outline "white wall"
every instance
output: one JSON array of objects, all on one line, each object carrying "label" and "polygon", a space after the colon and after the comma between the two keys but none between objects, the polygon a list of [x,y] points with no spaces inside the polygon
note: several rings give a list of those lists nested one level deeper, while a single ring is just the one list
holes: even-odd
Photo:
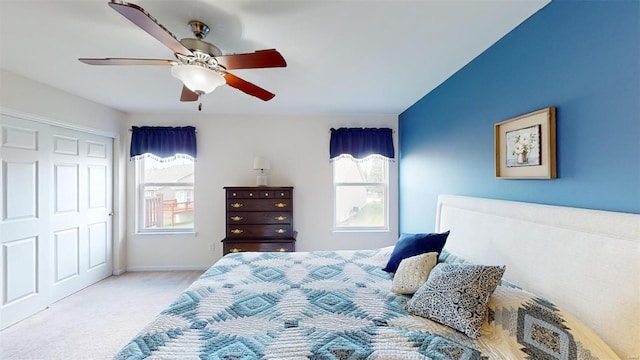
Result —
[{"label": "white wall", "polygon": [[115,213],[113,234],[114,238],[114,273],[120,273],[126,268],[125,237],[125,223],[126,219],[124,211],[118,211],[125,202],[125,144],[122,140],[127,128],[124,124],[124,113],[91,101],[79,97],[4,70],[0,69],[0,112],[26,119],[44,122],[60,126],[73,128],[114,138],[114,204]]},{"label": "white wall", "polygon": [[[144,114],[130,114],[126,117],[129,126],[159,125],[164,126],[181,126],[192,125],[197,128],[198,154],[195,177],[196,235],[136,235],[134,225],[134,186],[132,176],[128,176],[127,267],[130,270],[179,269],[207,268],[222,256],[222,245],[220,241],[225,235],[225,209],[224,186],[254,186],[257,172],[251,169],[255,155],[266,156],[271,162],[272,168],[269,172],[269,185],[294,186],[294,226],[298,234],[296,251],[373,248],[394,244],[398,234],[397,197],[397,162],[390,163],[390,232],[355,234],[332,232],[333,199],[332,178],[332,166],[328,159],[330,127],[388,127],[394,129],[394,139],[397,150],[397,115],[368,115],[232,116]],[[129,162],[129,174],[133,174],[133,164]],[[214,251],[209,250],[210,244],[214,244]],[[129,132],[126,143],[130,141]]]},{"label": "white wall", "polygon": [[[332,232],[332,167],[328,160],[329,128],[334,127],[389,127],[393,129],[397,149],[397,115],[320,115],[280,116],[224,116],[145,114],[127,114],[0,69],[0,112],[114,137],[114,213],[114,273],[120,273],[125,270],[182,269],[205,269],[222,257],[222,245],[220,241],[224,236],[224,186],[255,185],[256,172],[252,168],[254,156],[261,155],[271,159],[272,169],[269,173],[269,185],[289,185],[295,187],[295,228],[298,232],[297,251],[336,249],[374,248],[393,244],[397,238],[398,227],[397,193],[397,162],[390,163],[390,232],[354,234]],[[130,136],[129,128],[133,125],[195,125],[198,130],[198,161],[196,165],[196,235],[138,235],[134,234],[133,185],[131,176],[124,176],[133,168],[128,159]],[[214,251],[209,251],[210,243],[215,245]]]},{"label": "white wall", "polygon": [[4,109],[37,117],[54,122],[71,125],[77,128],[82,128],[109,136],[119,136],[124,128],[124,113],[111,108],[85,99],[7,71],[0,69],[0,105]]}]

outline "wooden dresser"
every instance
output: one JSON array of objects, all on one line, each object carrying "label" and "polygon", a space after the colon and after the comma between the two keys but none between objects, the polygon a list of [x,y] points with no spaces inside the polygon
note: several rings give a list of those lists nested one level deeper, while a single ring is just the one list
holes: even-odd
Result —
[{"label": "wooden dresser", "polygon": [[223,255],[231,252],[254,251],[285,251],[290,252],[295,251],[295,239],[296,233],[293,228],[293,187],[225,187],[226,197],[226,235],[223,241]]}]

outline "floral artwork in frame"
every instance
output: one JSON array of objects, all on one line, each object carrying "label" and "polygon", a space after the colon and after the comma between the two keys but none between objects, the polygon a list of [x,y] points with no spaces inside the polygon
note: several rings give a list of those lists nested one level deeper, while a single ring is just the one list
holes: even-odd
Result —
[{"label": "floral artwork in frame", "polygon": [[535,125],[525,128],[506,132],[506,140],[505,144],[506,148],[506,167],[532,166],[540,165],[540,146],[539,142],[541,125]]},{"label": "floral artwork in frame", "polygon": [[494,127],[495,133],[495,165],[496,177],[512,179],[551,179],[556,178],[556,160],[555,107],[549,107],[497,123]]}]

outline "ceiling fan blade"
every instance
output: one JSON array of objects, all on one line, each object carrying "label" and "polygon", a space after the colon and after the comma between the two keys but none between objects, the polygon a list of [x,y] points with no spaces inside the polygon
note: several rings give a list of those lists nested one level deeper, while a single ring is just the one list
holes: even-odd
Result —
[{"label": "ceiling fan blade", "polygon": [[176,37],[141,7],[137,5],[117,0],[112,0],[109,4],[112,8],[158,40],[172,51],[184,55],[193,55],[193,53],[178,41]]},{"label": "ceiling fan blade", "polygon": [[197,101],[199,97],[196,93],[192,91],[185,86],[183,86],[181,95],[180,100],[181,101],[186,102]]},{"label": "ceiling fan blade", "polygon": [[79,58],[78,60],[84,63],[91,65],[175,65],[179,63],[178,61],[174,60],[152,59],[123,58]]},{"label": "ceiling fan blade", "polygon": [[228,70],[238,69],[261,68],[286,67],[287,65],[286,61],[278,51],[274,49],[270,49],[268,50],[260,50],[253,53],[237,54],[215,56],[219,64],[223,66]]},{"label": "ceiling fan blade", "polygon": [[225,73],[224,75],[227,85],[228,85],[246,93],[247,94],[260,98],[262,100],[267,101],[273,98],[276,95],[268,91],[229,73]]}]

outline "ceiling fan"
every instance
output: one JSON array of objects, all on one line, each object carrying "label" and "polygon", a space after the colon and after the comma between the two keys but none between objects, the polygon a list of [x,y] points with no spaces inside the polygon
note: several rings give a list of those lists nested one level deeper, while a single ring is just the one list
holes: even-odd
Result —
[{"label": "ceiling fan", "polygon": [[[280,53],[274,49],[256,51],[251,53],[223,55],[219,48],[203,40],[211,29],[204,23],[196,20],[188,22],[196,38],[187,38],[179,40],[169,31],[141,7],[137,5],[117,0],[111,0],[109,6],[158,40],[174,53],[177,60],[124,58],[78,58],[81,62],[92,65],[156,65],[171,66],[172,75],[183,82],[183,87],[180,101],[197,101],[201,96],[209,93],[219,86],[225,84],[265,101],[272,99],[274,94],[256,85],[231,74],[227,70],[259,68],[286,67],[286,62]],[[201,110],[201,102],[198,109]]]}]

